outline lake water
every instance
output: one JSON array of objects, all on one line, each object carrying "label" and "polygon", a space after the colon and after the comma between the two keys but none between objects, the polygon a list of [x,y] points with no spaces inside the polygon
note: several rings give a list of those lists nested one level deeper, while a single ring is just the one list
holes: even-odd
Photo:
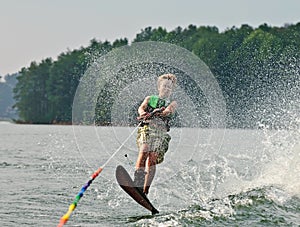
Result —
[{"label": "lake water", "polygon": [[135,203],[117,184],[114,176],[116,166],[121,163],[132,175],[137,154],[134,128],[70,126],[22,125],[0,122],[0,184],[0,226],[56,226],[83,185],[97,168],[105,164],[103,171],[84,194],[66,226],[300,226],[300,162],[299,131],[242,130],[224,129],[175,129],[171,130],[172,140],[164,162],[157,166],[157,174],[150,189],[149,198],[160,213],[152,217],[149,212]]}]

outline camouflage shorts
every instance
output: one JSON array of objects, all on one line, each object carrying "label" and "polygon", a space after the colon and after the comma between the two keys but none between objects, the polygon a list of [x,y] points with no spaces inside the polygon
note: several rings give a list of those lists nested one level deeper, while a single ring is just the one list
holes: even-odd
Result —
[{"label": "camouflage shorts", "polygon": [[163,162],[165,153],[167,152],[171,138],[171,137],[168,133],[155,129],[150,128],[148,125],[144,125],[143,127],[139,127],[138,129],[138,133],[136,142],[139,149],[142,144],[148,144],[149,146],[149,152],[157,152],[158,156],[156,164],[159,164]]}]

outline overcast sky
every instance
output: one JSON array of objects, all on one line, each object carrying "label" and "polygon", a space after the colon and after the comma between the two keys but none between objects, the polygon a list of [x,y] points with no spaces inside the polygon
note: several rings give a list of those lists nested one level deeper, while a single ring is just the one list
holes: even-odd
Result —
[{"label": "overcast sky", "polygon": [[28,67],[31,61],[40,62],[43,58],[51,57],[55,59],[60,53],[89,45],[90,40],[94,38],[100,41],[107,40],[111,42],[119,38],[128,38],[131,42],[141,30],[149,26],[154,28],[160,26],[170,31],[179,26],[185,28],[191,24],[198,26],[217,26],[221,32],[233,26],[240,27],[241,24],[247,24],[253,27],[266,23],[272,26],[282,26],[287,23],[295,24],[300,22],[300,0],[150,0],[33,0],[0,0],[0,76],[17,72],[23,67]]}]

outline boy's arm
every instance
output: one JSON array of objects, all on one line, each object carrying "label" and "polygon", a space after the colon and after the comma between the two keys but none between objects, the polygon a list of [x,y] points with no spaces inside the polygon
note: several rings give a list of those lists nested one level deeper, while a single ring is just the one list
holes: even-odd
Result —
[{"label": "boy's arm", "polygon": [[150,97],[151,96],[147,96],[139,107],[138,110],[139,116],[142,117],[146,115],[147,114],[146,109],[147,108]]},{"label": "boy's arm", "polygon": [[161,114],[162,116],[166,116],[170,114],[174,113],[177,106],[177,102],[175,101],[173,101],[169,104],[171,105],[166,106],[168,107],[164,109]]}]

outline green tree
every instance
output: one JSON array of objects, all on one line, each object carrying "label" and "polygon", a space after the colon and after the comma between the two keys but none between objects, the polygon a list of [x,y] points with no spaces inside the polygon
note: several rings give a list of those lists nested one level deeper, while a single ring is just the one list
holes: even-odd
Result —
[{"label": "green tree", "polygon": [[126,38],[124,39],[118,39],[113,42],[112,47],[112,48],[116,48],[121,47],[127,45],[128,45],[128,39]]},{"label": "green tree", "polygon": [[17,78],[18,82],[14,90],[16,103],[15,106],[18,110],[22,121],[33,123],[46,123],[50,120],[47,118],[48,106],[48,95],[46,89],[46,84],[50,74],[50,70],[52,63],[52,58],[47,58],[39,64],[32,62],[29,68],[23,68],[20,72]]},{"label": "green tree", "polygon": [[75,93],[81,77],[84,74],[87,64],[84,53],[84,50],[75,50],[66,53],[62,53],[58,58],[53,64],[50,72],[50,76],[47,85],[47,93],[49,94],[48,98],[50,103],[50,107],[47,115],[50,120],[51,118],[53,122],[71,122],[72,118],[72,104]]},{"label": "green tree", "polygon": [[153,35],[152,27],[146,27],[146,28],[142,30],[139,34],[137,34],[135,39],[132,41],[135,42],[150,41],[151,39],[152,33]]},{"label": "green tree", "polygon": [[256,29],[247,36],[244,39],[240,47],[238,48],[229,55],[226,64],[226,71],[222,75],[223,89],[228,96],[227,102],[231,104],[228,106],[235,120],[234,125],[250,127],[254,127],[257,122],[255,111],[264,106],[261,95],[266,95],[270,93],[270,88],[276,78],[276,70],[274,70],[274,62],[278,61],[281,50],[281,44],[280,39],[273,35],[260,29]]}]

